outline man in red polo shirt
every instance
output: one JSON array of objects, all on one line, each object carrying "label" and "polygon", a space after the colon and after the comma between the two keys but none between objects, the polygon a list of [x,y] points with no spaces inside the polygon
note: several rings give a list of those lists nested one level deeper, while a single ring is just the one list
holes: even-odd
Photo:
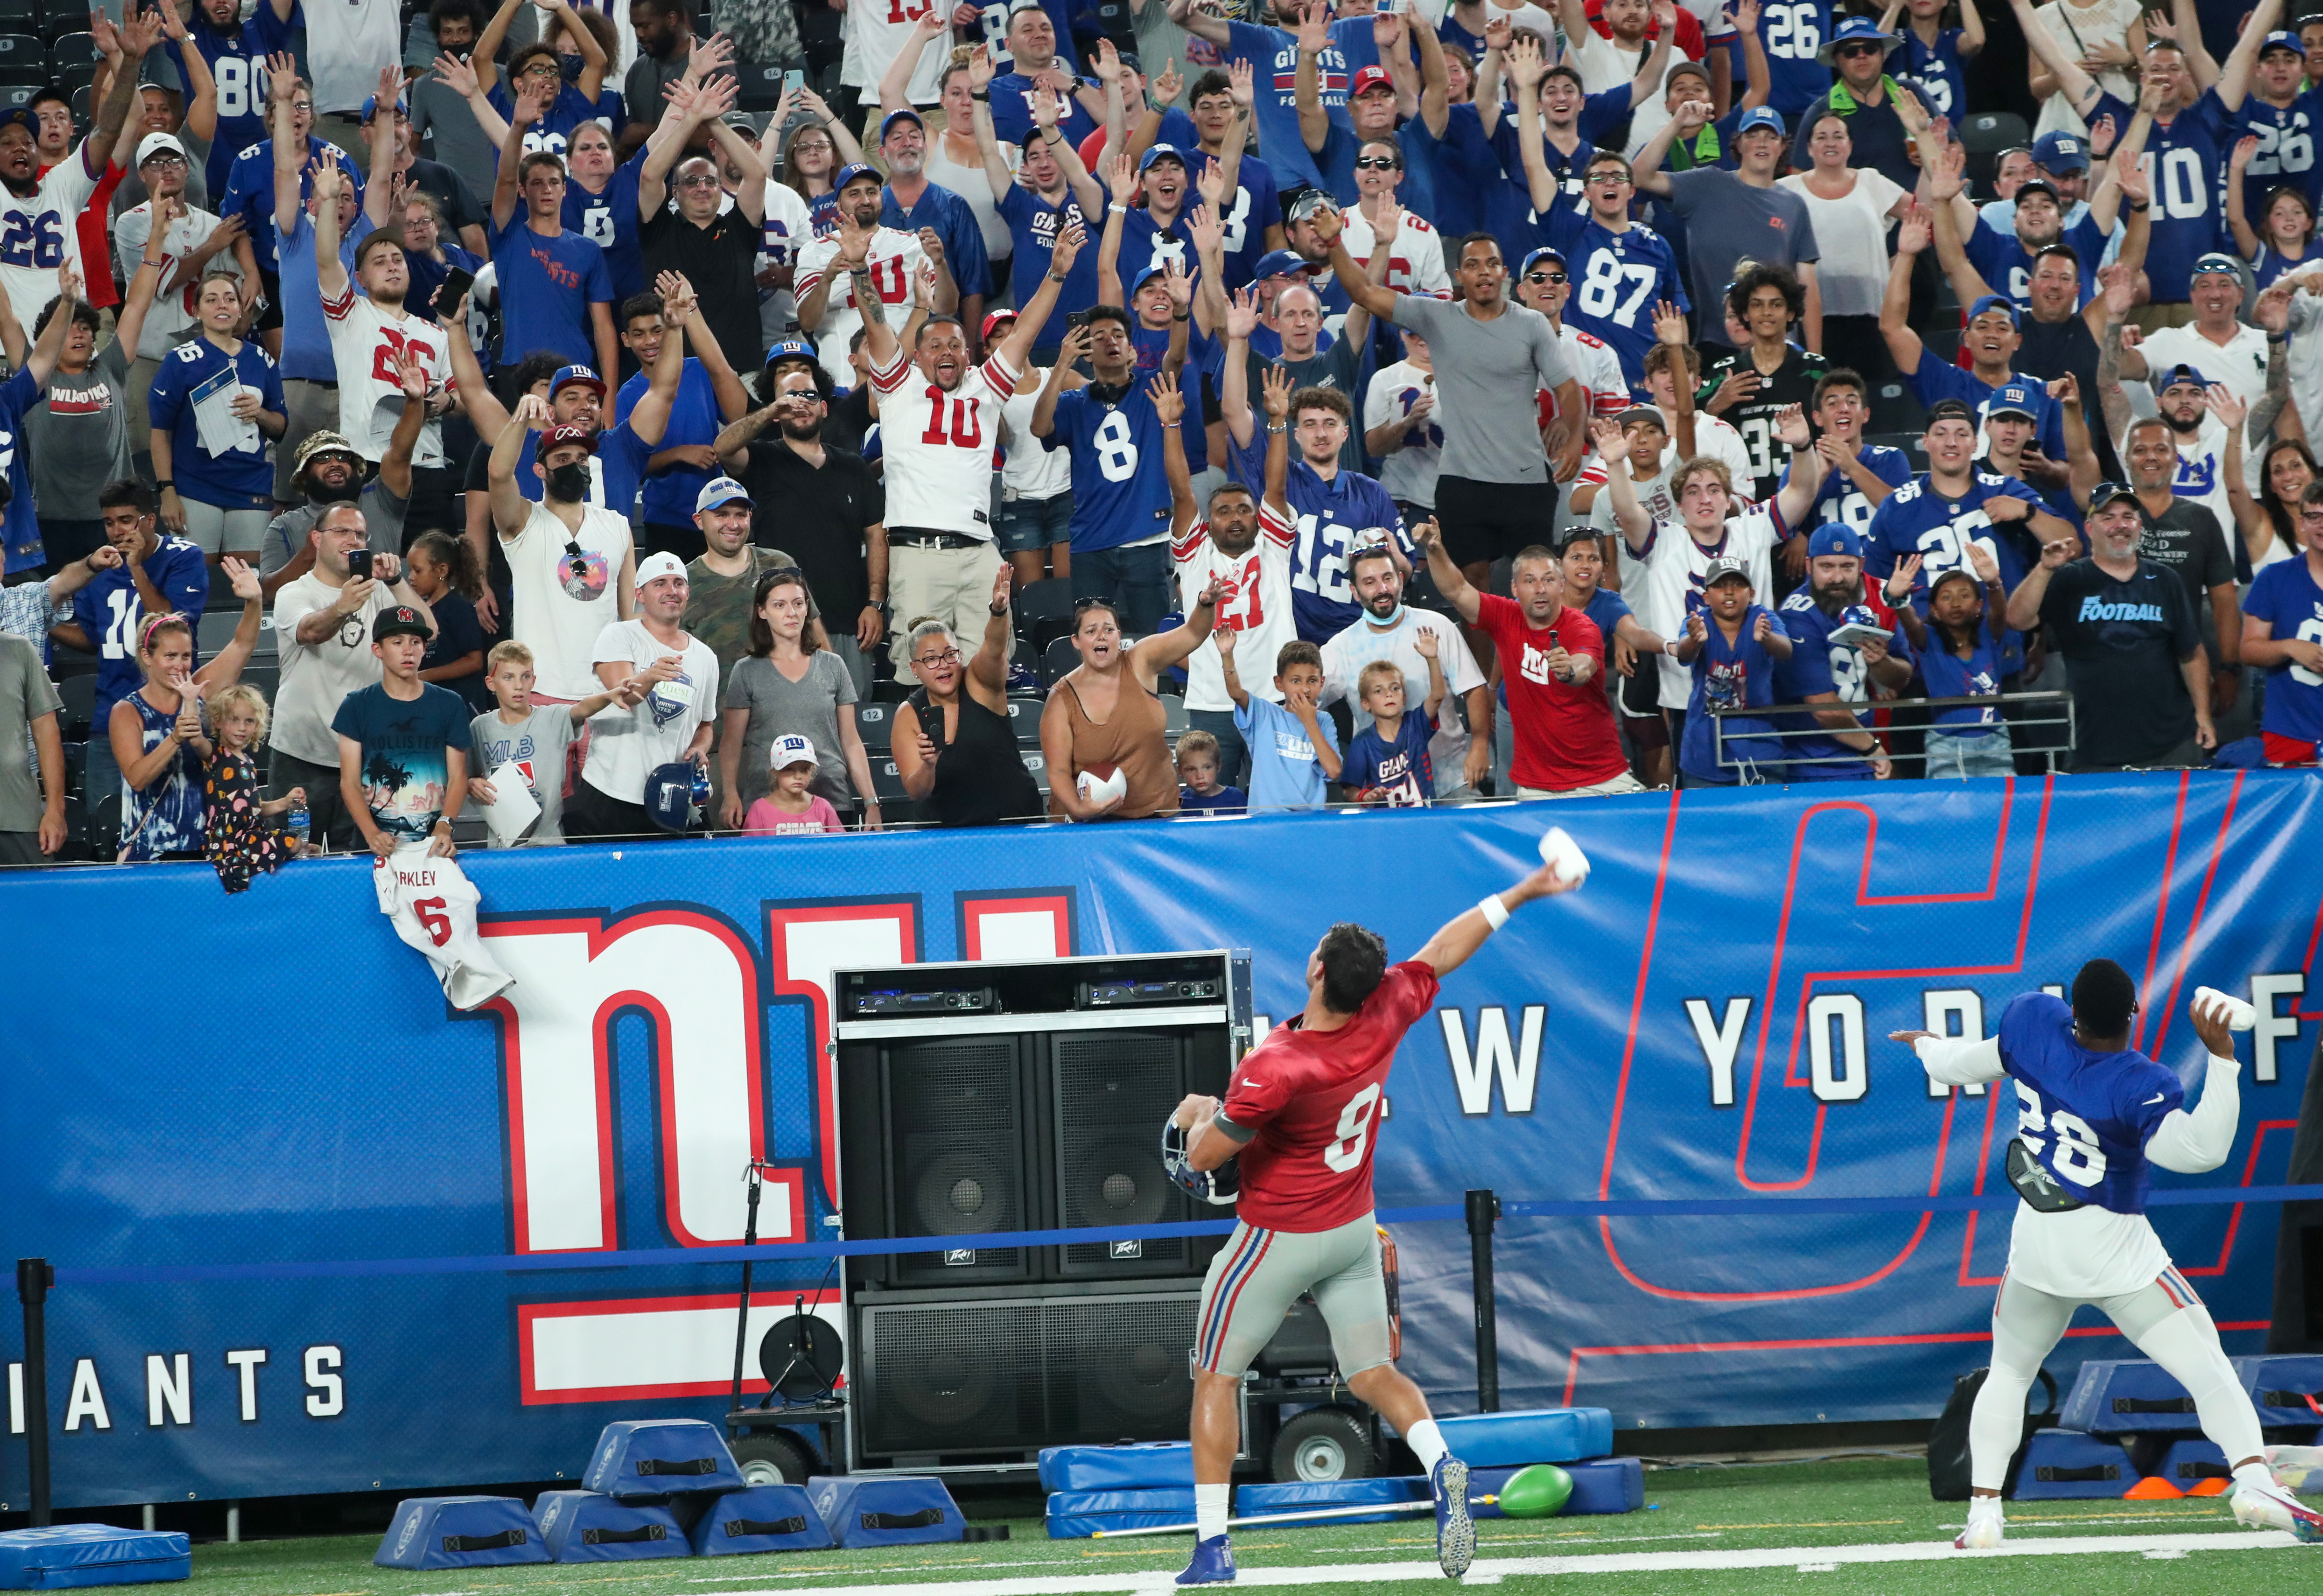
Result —
[{"label": "man in red polo shirt", "polygon": [[1516,554],[1511,564],[1512,600],[1478,591],[1443,549],[1440,531],[1433,518],[1413,530],[1413,540],[1426,548],[1433,579],[1464,619],[1492,638],[1499,655],[1513,731],[1514,751],[1510,773],[1520,798],[1560,798],[1644,791],[1627,766],[1603,681],[1608,658],[1602,631],[1583,610],[1566,604],[1562,564],[1550,548],[1534,544]]}]

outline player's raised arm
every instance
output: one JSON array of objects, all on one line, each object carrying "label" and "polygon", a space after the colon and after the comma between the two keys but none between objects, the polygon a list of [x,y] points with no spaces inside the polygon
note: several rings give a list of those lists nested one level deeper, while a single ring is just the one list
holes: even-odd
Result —
[{"label": "player's raised arm", "polygon": [[2173,1107],[2145,1143],[2145,1155],[2155,1165],[2179,1173],[2198,1174],[2219,1168],[2230,1155],[2239,1118],[2238,1062],[2229,1023],[2228,1001],[2207,989],[2198,994],[2190,1007],[2192,1024],[2208,1053],[2200,1100],[2192,1111]]},{"label": "player's raised arm", "polygon": [[1587,864],[1567,840],[1570,856],[1554,858],[1510,888],[1491,894],[1445,925],[1413,957],[1414,961],[1429,966],[1440,978],[1467,961],[1492,932],[1506,923],[1511,912],[1536,899],[1560,894],[1576,889],[1586,878]]}]

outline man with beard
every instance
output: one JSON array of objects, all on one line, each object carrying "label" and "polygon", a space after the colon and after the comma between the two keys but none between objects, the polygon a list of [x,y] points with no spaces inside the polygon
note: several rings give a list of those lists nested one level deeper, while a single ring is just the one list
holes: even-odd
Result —
[{"label": "man with beard", "polygon": [[119,135],[138,97],[138,65],[159,35],[159,24],[150,14],[129,18],[119,30],[124,60],[79,151],[41,169],[41,115],[30,106],[10,110],[0,121],[0,213],[11,238],[23,241],[0,252],[0,284],[19,323],[29,327],[56,292],[56,271],[61,262],[81,269],[78,221],[105,174]]},{"label": "man with beard", "polygon": [[[2242,618],[2237,600],[2235,564],[2224,527],[2204,500],[2180,496],[2175,486],[2181,462],[2172,422],[2147,417],[2130,424],[2123,448],[2143,527],[2137,552],[2144,561],[2167,567],[2181,580],[2194,611],[2204,619],[2205,644],[2210,660],[2211,712],[2223,723],[2235,708],[2240,672]],[[2221,726],[2222,738],[2249,729]]]},{"label": "man with beard", "polygon": [[[601,691],[592,667],[595,645],[603,628],[631,614],[637,560],[627,519],[585,500],[590,485],[586,462],[598,442],[593,427],[552,425],[548,403],[528,392],[494,442],[488,467],[491,518],[511,572],[514,599],[511,635],[532,650],[537,675],[535,703],[572,703]],[[524,498],[514,483],[522,449],[531,430],[543,431],[534,471],[544,483],[543,498],[537,504]]]},{"label": "man with beard", "polygon": [[[658,147],[650,142],[639,174],[638,200],[644,274],[651,280],[666,271],[682,271],[698,285],[712,332],[729,360],[748,370],[762,363],[766,345],[759,320],[756,271],[764,235],[766,165],[758,150],[721,120],[722,99],[732,97],[732,79],[723,79],[694,94],[681,134]],[[671,161],[703,126],[721,153],[740,169],[741,179],[730,208],[724,208],[719,163],[707,155],[690,155],[678,162],[671,183]],[[665,206],[670,186],[675,188],[676,207]]]},{"label": "man with beard", "polygon": [[[800,326],[815,339],[822,366],[834,383],[852,386],[856,380],[849,361],[850,336],[864,325],[862,308],[875,298],[895,317],[907,316],[919,269],[929,261],[920,234],[883,225],[884,205],[880,173],[859,161],[842,168],[836,176],[834,231],[813,240],[801,253],[794,282]],[[837,228],[852,223],[853,228],[872,230],[864,261],[868,281],[858,301],[856,273],[833,268],[840,244]],[[932,314],[957,315],[959,290],[941,262],[936,262]]]},{"label": "man with beard", "polygon": [[[1776,717],[1778,730],[1816,733],[1783,738],[1790,781],[1859,780],[1889,775],[1889,762],[1878,742],[1847,706],[1866,702],[1874,684],[1892,694],[1904,691],[1914,675],[1911,649],[1865,588],[1861,540],[1842,524],[1816,527],[1807,543],[1807,585],[1782,603],[1778,620],[1794,643],[1790,656],[1777,662],[1775,696],[1777,702],[1834,705],[1810,712]],[[1876,627],[1887,633],[1884,639],[1861,637],[1851,642],[1839,641],[1832,634],[1847,627]]]},{"label": "man with beard", "polygon": [[1428,750],[1436,782],[1428,797],[1439,803],[1476,797],[1492,765],[1492,708],[1486,680],[1457,624],[1445,613],[1405,605],[1406,573],[1382,545],[1372,545],[1349,556],[1352,586],[1361,608],[1358,619],[1321,645],[1325,678],[1321,702],[1327,705],[1345,698],[1358,718],[1363,712],[1358,686],[1365,665],[1382,659],[1395,665],[1403,676],[1406,704],[1419,705],[1428,696],[1429,678],[1426,659],[1413,643],[1420,632],[1432,637],[1449,695],[1459,699],[1459,714],[1442,713]]},{"label": "man with beard", "polygon": [[268,58],[291,50],[298,0],[262,0],[245,23],[239,0],[197,0],[186,24],[189,37],[184,41],[172,40],[161,46],[184,85],[191,83],[184,60],[188,45],[202,57],[215,83],[216,118],[205,173],[209,196],[224,196],[236,156],[270,136],[266,120]]},{"label": "man with beard", "polygon": [[297,449],[289,482],[305,502],[276,516],[268,526],[258,560],[263,593],[271,601],[278,588],[306,574],[313,566],[314,546],[307,534],[332,503],[355,502],[363,511],[373,553],[397,553],[400,546],[411,484],[412,449],[425,416],[424,406],[399,417],[373,479],[364,482],[365,461],[346,438],[330,430],[313,433]]},{"label": "man with beard", "polygon": [[904,107],[883,118],[879,149],[888,170],[888,181],[882,192],[881,224],[887,228],[920,234],[923,251],[946,266],[959,296],[957,313],[967,328],[980,327],[984,305],[993,288],[989,261],[980,223],[968,201],[943,187],[930,182],[925,175],[926,132],[919,113]]},{"label": "man with beard", "polygon": [[[1995,292],[1970,302],[1962,344],[1972,363],[1967,370],[1933,358],[1908,321],[1914,262],[1932,242],[1933,223],[1927,208],[1915,204],[1900,223],[1895,241],[1896,252],[1880,312],[1880,328],[1899,372],[1931,415],[1940,400],[1958,400],[1972,412],[1981,408],[1997,389],[2018,379],[2014,362],[2022,341],[2018,329],[2021,317],[2014,300]],[[2036,383],[2042,410],[2037,435],[2042,452],[2052,463],[2066,460],[2061,418]]]},{"label": "man with beard", "polygon": [[[1264,457],[1262,498],[1238,481],[1219,483],[1208,494],[1207,517],[1198,520],[1191,473],[1177,427],[1164,432],[1163,456],[1172,496],[1171,554],[1180,592],[1220,592],[1212,630],[1233,629],[1253,660],[1273,659],[1297,636],[1290,574],[1297,533],[1284,492],[1289,454],[1286,429],[1270,426]],[[1235,723],[1234,701],[1226,689],[1221,657],[1214,638],[1207,638],[1187,660],[1186,705],[1191,728],[1210,733],[1218,741],[1219,780],[1228,786],[1242,786],[1250,766],[1249,748]],[[1288,408],[1290,379],[1278,369],[1266,377],[1266,400]],[[1252,683],[1247,691],[1279,703],[1281,691],[1269,680]]]},{"label": "man with beard", "polygon": [[[1433,519],[1416,529],[1415,539],[1427,550],[1430,573],[1463,619],[1491,637],[1501,661],[1511,722],[1511,776],[1518,798],[1558,798],[1642,792],[1622,753],[1610,700],[1603,688],[1608,648],[1602,635],[1585,613],[1566,603],[1563,568],[1556,555],[1542,545],[1521,549],[1511,560],[1511,599],[1483,592],[1471,584],[1446,554]],[[1609,461],[1625,448],[1621,429],[1610,421],[1597,421],[1593,436]],[[1487,735],[1477,739],[1489,763],[1489,719],[1478,718]],[[1481,775],[1473,748],[1468,770]]]},{"label": "man with beard", "polygon": [[865,652],[877,647],[887,628],[889,556],[884,523],[885,501],[879,478],[858,454],[831,444],[825,437],[831,380],[819,364],[790,358],[769,369],[771,402],[723,429],[714,444],[722,463],[746,487],[754,508],[754,541],[762,548],[780,540],[807,580],[811,613],[822,613],[828,647],[849,666],[859,696],[868,695],[872,673]]},{"label": "man with beard", "polygon": [[408,351],[426,376],[428,416],[414,450],[414,465],[431,469],[445,464],[439,417],[456,403],[445,332],[440,324],[408,311],[404,301],[410,277],[399,231],[373,231],[356,246],[353,278],[342,262],[337,192],[344,179],[334,164],[316,176],[317,280],[333,359],[339,374],[337,430],[369,461],[381,456],[405,401],[398,374],[399,359]]},{"label": "man with beard", "polygon": [[876,229],[841,224],[835,264],[850,273],[859,300],[872,304],[865,344],[873,385],[880,397],[892,594],[906,625],[894,628],[892,655],[900,672],[911,662],[910,626],[924,616],[946,621],[957,637],[970,637],[988,619],[995,565],[1000,563],[988,511],[993,454],[1000,434],[1002,411],[1013,396],[1029,351],[1086,240],[1080,229],[1070,227],[1059,237],[1039,290],[983,365],[971,367],[968,330],[955,316],[932,316],[918,327],[915,349],[907,356],[870,286],[868,254]]},{"label": "man with beard", "polygon": [[[2137,421],[2154,419],[2163,424],[2175,454],[2176,468],[2172,485],[2174,495],[2204,506],[2222,527],[2235,525],[2226,474],[2229,440],[2225,427],[2211,413],[2211,385],[2205,371],[2182,362],[2158,371],[2149,383],[2123,384],[2117,361],[2107,358],[2118,351],[2118,337],[2111,349],[2101,350],[2099,368],[2100,399],[2107,427],[2121,459],[2128,461],[2128,432]],[[2221,384],[2217,391],[2223,399],[2234,398]]]}]

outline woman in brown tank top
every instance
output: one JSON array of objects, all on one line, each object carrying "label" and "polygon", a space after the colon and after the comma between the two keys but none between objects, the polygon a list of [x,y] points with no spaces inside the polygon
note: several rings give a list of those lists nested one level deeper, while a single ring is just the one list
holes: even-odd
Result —
[{"label": "woman in brown tank top", "polygon": [[[1216,582],[1198,598],[1184,625],[1123,648],[1117,617],[1106,601],[1090,599],[1079,602],[1072,641],[1083,663],[1055,683],[1043,712],[1040,735],[1050,779],[1050,813],[1057,818],[1082,821],[1175,814],[1180,793],[1166,738],[1165,712],[1154,689],[1159,672],[1187,658],[1209,636],[1219,592]],[[1099,764],[1116,766],[1126,782],[1126,794],[1118,800],[1092,804],[1079,798],[1077,779],[1082,770]]]}]

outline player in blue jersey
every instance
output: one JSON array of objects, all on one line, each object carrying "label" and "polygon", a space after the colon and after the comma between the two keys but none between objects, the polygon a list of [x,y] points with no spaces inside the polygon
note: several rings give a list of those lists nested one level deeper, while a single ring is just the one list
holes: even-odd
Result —
[{"label": "player in blue jersey", "polygon": [[1931,408],[1924,439],[1931,468],[1889,495],[1875,510],[1866,538],[1867,558],[1875,573],[1885,575],[1914,554],[1921,561],[1912,591],[1912,602],[1924,605],[1927,582],[1949,569],[1970,569],[1966,549],[1970,541],[1984,544],[2000,564],[2005,587],[2010,592],[2039,561],[2041,546],[2054,540],[2079,540],[2073,527],[2042,507],[2036,491],[2019,480],[1978,470],[1973,455],[1977,436],[1976,418],[1966,404],[1947,399]]},{"label": "player in blue jersey", "polygon": [[[641,250],[638,198],[642,168],[649,151],[642,148],[629,161],[616,165],[612,136],[597,122],[583,122],[570,135],[563,216],[564,229],[596,243],[603,252],[616,301],[647,291]],[[505,123],[484,128],[497,146],[505,140]]]},{"label": "player in blue jersey", "polygon": [[[198,0],[185,24],[188,38],[170,41],[164,47],[181,84],[188,81],[183,50],[190,44],[208,67],[215,84],[216,120],[205,173],[207,195],[227,214],[220,202],[237,156],[267,139],[268,60],[277,53],[291,50],[293,32],[304,28],[297,0],[262,0],[247,22],[243,20],[238,0]],[[271,210],[271,169],[261,171],[259,188]]]},{"label": "player in blue jersey", "polygon": [[2323,491],[2311,482],[2296,507],[2299,554],[2261,569],[2243,606],[2242,656],[2245,663],[2267,672],[2262,731],[2270,765],[2313,766],[2323,741]]},{"label": "player in blue jersey", "polygon": [[1248,63],[1237,62],[1226,72],[1207,72],[1196,79],[1189,96],[1198,142],[1182,151],[1194,164],[1197,190],[1209,197],[1225,230],[1226,289],[1241,288],[1253,280],[1257,262],[1271,251],[1284,247],[1278,187],[1268,161],[1246,151],[1254,92]]},{"label": "player in blue jersey", "polygon": [[[1806,518],[1805,532],[1820,526],[1842,526],[1860,537],[1868,535],[1875,513],[1887,498],[1911,480],[1910,460],[1902,449],[1864,443],[1864,428],[1869,414],[1866,382],[1859,374],[1844,367],[1828,370],[1813,388],[1808,414],[1817,431],[1817,449],[1825,463],[1823,480]],[[1790,476],[1787,461],[1781,480],[1786,484]]]},{"label": "player in blue jersey", "polygon": [[[611,62],[603,45],[568,0],[551,0],[539,40],[510,51],[504,83],[493,61],[514,9],[504,5],[488,25],[471,62],[487,93],[488,105],[506,122],[515,115],[516,97],[528,90],[536,113],[525,125],[523,153],[545,152],[565,157],[572,134],[582,124],[605,115],[616,129],[623,120],[617,96],[609,106],[601,91]],[[577,80],[565,78],[565,54],[554,40],[569,39],[580,54]],[[640,107],[642,115],[657,119],[659,107]]]},{"label": "player in blue jersey", "polygon": [[2009,1001],[1994,1038],[1946,1038],[1924,1031],[1896,1031],[1890,1038],[1912,1048],[1932,1082],[1942,1087],[2014,1081],[2019,1127],[2006,1151],[2006,1170],[2021,1200],[2013,1221],[2008,1266],[1994,1303],[1991,1369],[1975,1400],[1970,1428],[1972,1494],[1966,1527],[1953,1544],[1964,1549],[1997,1547],[2005,1537],[2001,1496],[2010,1461],[2025,1441],[2025,1402],[2043,1360],[2060,1342],[2078,1306],[2094,1305],[2193,1399],[2202,1432],[2222,1450],[2233,1472],[2232,1515],[2245,1527],[2292,1531],[2301,1541],[2323,1541],[2323,1518],[2278,1484],[2264,1460],[2259,1417],[2202,1302],[2172,1263],[2146,1215],[2151,1166],[2193,1175],[2218,1168],[2232,1151],[2239,1115],[2238,1063],[2228,1023],[2231,1000],[2199,993],[2189,1011],[2208,1058],[2200,1101],[2190,1113],[2179,1075],[2132,1046],[2138,988],[2118,963],[2096,959],[2075,976],[2070,1003],[2039,991]]},{"label": "player in blue jersey", "polygon": [[[1169,0],[1169,20],[1217,46],[1227,61],[1246,61],[1253,69],[1256,92],[1253,107],[1260,149],[1282,188],[1323,181],[1302,135],[1296,93],[1300,53],[1295,35],[1284,28],[1229,20],[1187,0]],[[1358,39],[1368,42],[1375,24],[1373,15],[1343,18],[1330,24],[1327,45],[1313,58],[1318,97],[1327,117],[1344,126],[1347,120],[1346,102],[1355,63],[1349,53]],[[1281,0],[1279,14],[1285,22],[1296,23],[1299,8],[1294,0]]]},{"label": "player in blue jersey", "polygon": [[1887,754],[1849,706],[1866,702],[1875,683],[1893,695],[1904,692],[1914,675],[1914,655],[1905,639],[1873,607],[1863,580],[1863,545],[1857,534],[1841,524],[1818,526],[1808,538],[1808,584],[1785,600],[1777,612],[1778,623],[1793,642],[1792,653],[1775,663],[1775,702],[1831,705],[1813,712],[1777,716],[1777,729],[1796,733],[1781,742],[1789,781],[1860,780],[1888,775]]},{"label": "player in blue jersey", "polygon": [[1942,399],[1958,399],[1973,409],[1980,408],[1998,388],[2015,381],[2029,382],[2042,413],[2037,418],[2037,435],[2043,453],[2054,462],[2066,459],[2062,419],[2040,382],[2016,374],[2013,361],[2022,343],[2016,302],[1997,292],[1972,303],[1961,341],[1973,363],[1967,371],[1933,357],[1909,323],[1911,283],[1915,259],[1933,241],[1933,219],[1927,209],[1915,206],[1897,227],[1893,261],[1880,312],[1880,329],[1897,369],[1924,407],[1933,408]]},{"label": "player in blue jersey", "polygon": [[[1083,592],[1111,601],[1125,635],[1150,637],[1171,606],[1170,493],[1166,474],[1161,468],[1162,423],[1147,384],[1139,381],[1133,317],[1118,306],[1098,305],[1070,330],[1035,402],[1030,430],[1048,450],[1069,449],[1074,482],[1070,537],[1074,579]],[[1185,362],[1187,321],[1175,320],[1161,370],[1175,379]],[[1084,388],[1061,391],[1069,369],[1086,360],[1095,379]]]},{"label": "player in blue jersey", "polygon": [[1594,335],[1615,353],[1633,397],[1645,396],[1643,362],[1656,341],[1653,324],[1656,307],[1666,300],[1683,312],[1692,308],[1673,249],[1655,230],[1629,220],[1634,186],[1629,161],[1614,151],[1602,150],[1590,156],[1583,180],[1585,209],[1542,206],[1542,231],[1548,245],[1559,251],[1566,263],[1572,289],[1563,314],[1567,324]]},{"label": "player in blue jersey", "polygon": [[[274,138],[263,137],[234,153],[223,186],[212,188],[220,218],[240,216],[260,268],[264,289],[273,312],[260,322],[263,331],[269,319],[279,326],[280,290],[276,203]],[[293,144],[303,143],[306,157],[300,163],[301,203],[311,197],[313,173],[331,145],[311,133],[315,113],[311,87],[298,78],[291,56],[280,52],[267,61],[267,89],[272,102],[289,98]],[[363,197],[363,175],[351,162],[344,167],[360,212]],[[223,130],[214,150],[225,147]]]}]

